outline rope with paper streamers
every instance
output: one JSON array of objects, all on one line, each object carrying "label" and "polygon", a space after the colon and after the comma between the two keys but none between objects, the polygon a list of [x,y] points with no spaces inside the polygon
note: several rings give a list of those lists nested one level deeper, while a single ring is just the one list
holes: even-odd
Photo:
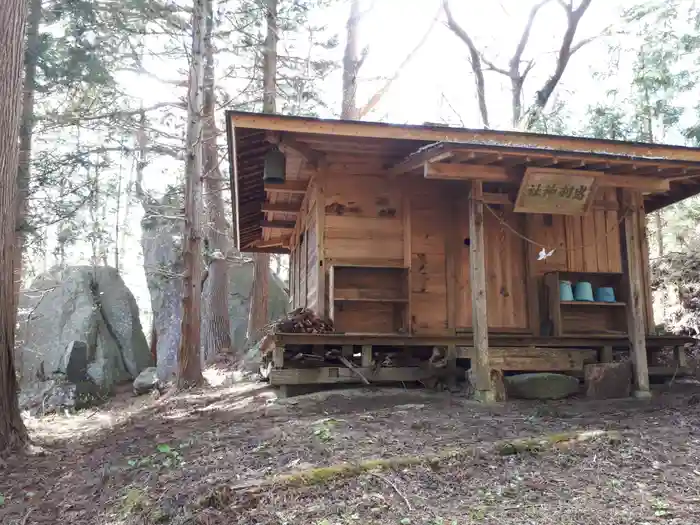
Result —
[{"label": "rope with paper streamers", "polygon": [[[538,255],[538,260],[543,260],[553,255],[556,250],[556,247],[548,251],[548,247],[545,245],[527,237],[516,230],[501,218],[496,211],[491,208],[488,204],[484,203],[484,207],[499,221],[499,223],[518,237],[527,242],[535,246],[542,248]],[[620,218],[616,225],[609,229],[602,238],[606,238],[612,233],[621,225],[629,210],[627,208],[622,210]],[[598,242],[585,245],[575,246],[571,248],[567,247],[564,251],[569,252],[573,252],[596,246],[599,241]]]}]

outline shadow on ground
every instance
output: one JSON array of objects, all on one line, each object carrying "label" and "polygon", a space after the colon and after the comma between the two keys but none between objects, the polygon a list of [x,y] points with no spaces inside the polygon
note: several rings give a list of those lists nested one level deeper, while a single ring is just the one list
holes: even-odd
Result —
[{"label": "shadow on ground", "polygon": [[[12,458],[3,468],[0,483],[0,523],[8,524],[226,523],[327,525],[353,523],[454,524],[473,523],[700,523],[700,419],[697,406],[689,404],[691,391],[660,392],[652,401],[623,400],[611,402],[571,401],[542,404],[517,402],[485,407],[457,395],[400,389],[331,391],[278,401],[273,390],[259,384],[243,384],[226,388],[212,388],[159,398],[121,396],[98,410],[28,421],[35,443],[45,449],[44,455]],[[300,469],[401,456],[421,456],[492,443],[503,439],[565,432],[582,429],[617,429],[626,437],[617,447],[594,442],[571,450],[493,458],[476,456],[470,461],[450,461],[436,469],[424,466],[381,473],[368,473],[306,486],[273,488],[260,495],[233,494],[212,500],[211,495],[226,493],[228,487]]]}]

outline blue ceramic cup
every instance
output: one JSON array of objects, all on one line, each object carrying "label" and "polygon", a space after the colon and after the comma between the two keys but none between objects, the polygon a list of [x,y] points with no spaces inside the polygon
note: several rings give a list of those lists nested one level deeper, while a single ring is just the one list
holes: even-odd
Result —
[{"label": "blue ceramic cup", "polygon": [[616,301],[614,290],[612,287],[601,287],[596,290],[595,300],[599,302],[605,302],[612,303]]},{"label": "blue ceramic cup", "polygon": [[590,282],[584,281],[580,281],[575,284],[574,290],[574,299],[577,301],[583,301],[592,302],[594,301],[593,292],[592,286]]}]

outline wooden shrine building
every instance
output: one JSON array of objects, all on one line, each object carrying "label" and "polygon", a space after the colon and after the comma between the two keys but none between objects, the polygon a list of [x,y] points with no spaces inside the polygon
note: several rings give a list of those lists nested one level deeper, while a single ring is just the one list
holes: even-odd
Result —
[{"label": "wooden shrine building", "polygon": [[[355,382],[361,374],[372,380],[410,380],[424,373],[423,367],[382,367],[372,350],[410,351],[421,348],[444,347],[450,362],[465,359],[475,371],[476,390],[487,398],[492,394],[491,370],[581,372],[585,363],[612,360],[613,352],[631,352],[636,395],[649,394],[649,375],[665,373],[653,360],[657,349],[675,347],[676,366],[684,367],[683,338],[655,335],[644,215],[700,192],[700,149],[526,133],[327,120],[228,111],[227,118],[237,245],[242,252],[289,253],[291,308],[307,307],[334,320],[336,334],[279,334],[270,381],[274,384]],[[358,349],[357,373],[340,365],[297,370],[283,359],[285,345],[306,345],[315,349],[339,347],[350,356]]]}]

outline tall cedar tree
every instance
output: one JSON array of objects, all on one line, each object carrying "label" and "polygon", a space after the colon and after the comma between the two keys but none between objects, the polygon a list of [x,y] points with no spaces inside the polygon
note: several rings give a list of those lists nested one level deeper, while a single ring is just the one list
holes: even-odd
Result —
[{"label": "tall cedar tree", "polygon": [[15,324],[16,308],[14,288],[15,228],[17,185],[17,170],[19,159],[18,138],[22,92],[22,76],[24,33],[27,7],[25,0],[5,0],[0,11],[0,105],[0,211],[0,237],[2,244],[0,251],[0,343],[0,454],[5,454],[22,447],[27,442],[27,433],[20,415],[17,398],[17,381],[14,362]]},{"label": "tall cedar tree", "polygon": [[194,0],[192,20],[192,48],[189,79],[188,105],[187,147],[185,199],[185,221],[183,258],[184,262],[183,297],[183,311],[181,337],[178,355],[178,388],[187,388],[200,385],[203,381],[200,356],[201,332],[202,249],[202,232],[201,228],[202,204],[202,169],[203,165],[202,126],[203,93],[204,83],[204,42],[207,16],[211,9],[211,0]]},{"label": "tall cedar tree", "polygon": [[215,115],[216,104],[213,31],[214,25],[213,4],[207,13],[204,43],[205,47],[204,86],[203,155],[204,184],[206,189],[207,233],[210,260],[203,295],[202,337],[205,356],[209,359],[214,353],[231,348],[231,332],[228,308],[228,268],[227,257],[229,253],[228,226],[222,192],[222,174],[220,169],[217,145],[217,131]]},{"label": "tall cedar tree", "polygon": [[[265,0],[267,28],[266,37],[264,44],[263,69],[263,113],[276,113],[276,81],[277,59],[278,27],[277,21],[278,5],[277,0]],[[268,314],[268,297],[270,266],[270,258],[268,253],[256,253],[254,260],[254,277],[251,298],[248,331],[249,342],[255,341],[259,337],[260,333],[267,322]]]}]

